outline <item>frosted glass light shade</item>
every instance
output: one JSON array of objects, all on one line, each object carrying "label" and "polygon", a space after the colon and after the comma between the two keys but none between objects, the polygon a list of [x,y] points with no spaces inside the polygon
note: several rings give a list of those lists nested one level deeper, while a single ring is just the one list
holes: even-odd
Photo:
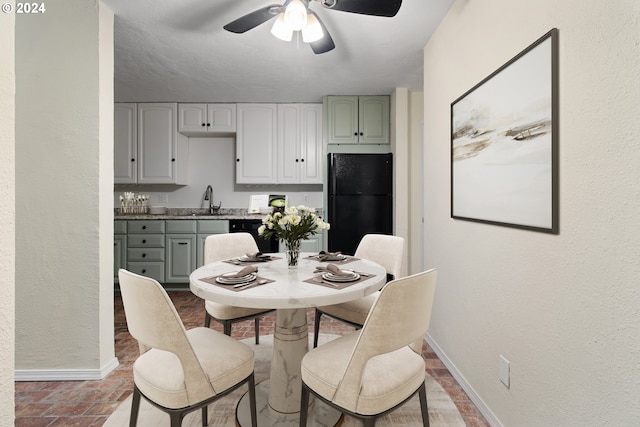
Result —
[{"label": "frosted glass light shade", "polygon": [[285,23],[284,13],[280,13],[276,19],[272,28],[271,33],[277,38],[284,41],[292,41],[293,30]]},{"label": "frosted glass light shade", "polygon": [[302,30],[302,34],[303,42],[308,43],[314,42],[320,39],[325,35],[320,24],[318,20],[314,14],[310,13],[307,16],[307,22],[306,26]]},{"label": "frosted glass light shade", "polygon": [[284,20],[287,25],[294,31],[298,31],[303,29],[307,23],[307,13],[305,5],[299,0],[293,0],[286,8],[284,15]]}]

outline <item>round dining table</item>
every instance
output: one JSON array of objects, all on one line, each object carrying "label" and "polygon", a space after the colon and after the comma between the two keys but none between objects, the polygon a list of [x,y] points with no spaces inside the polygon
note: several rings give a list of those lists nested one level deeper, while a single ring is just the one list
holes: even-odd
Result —
[{"label": "round dining table", "polygon": [[[350,257],[340,262],[322,262],[311,253],[301,253],[296,268],[288,268],[285,253],[271,254],[271,261],[251,263],[244,263],[237,259],[218,261],[202,266],[190,274],[190,290],[200,298],[228,305],[253,308],[276,309],[276,317],[269,379],[259,383],[256,387],[258,426],[298,426],[301,390],[301,361],[309,347],[307,316],[307,308],[341,303],[363,297],[380,289],[386,282],[386,272],[384,267],[372,261]],[[216,278],[222,274],[240,271],[245,265],[252,265],[258,268],[257,277],[253,284],[243,289],[217,283]],[[309,425],[334,425],[342,418],[340,413],[316,400],[310,409]],[[317,272],[318,267],[325,268],[329,264],[333,264],[344,270],[351,270],[360,274],[360,279],[352,282],[331,282],[322,279],[322,272]],[[239,401],[236,416],[239,426],[250,425],[248,397],[246,393]]]}]

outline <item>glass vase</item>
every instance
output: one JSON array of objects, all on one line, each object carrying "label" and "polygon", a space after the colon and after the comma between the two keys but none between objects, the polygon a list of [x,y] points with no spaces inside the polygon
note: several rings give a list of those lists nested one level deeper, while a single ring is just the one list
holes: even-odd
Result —
[{"label": "glass vase", "polygon": [[287,261],[289,269],[293,269],[297,268],[300,251],[300,240],[295,240],[293,241],[285,241],[286,253]]}]

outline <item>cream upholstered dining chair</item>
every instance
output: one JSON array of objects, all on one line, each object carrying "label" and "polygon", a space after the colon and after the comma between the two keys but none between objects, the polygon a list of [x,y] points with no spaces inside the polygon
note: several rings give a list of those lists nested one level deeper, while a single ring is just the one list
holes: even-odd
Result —
[{"label": "cream upholstered dining chair", "polygon": [[172,302],[166,292],[156,280],[120,269],[118,274],[123,304],[129,332],[138,342],[141,354],[133,364],[134,388],[129,426],[136,426],[141,396],[158,408],[169,414],[172,427],[180,427],[185,414],[202,408],[202,425],[206,427],[208,420],[207,405],[233,391],[244,384],[248,383],[252,426],[257,426],[255,400],[254,351],[248,346],[209,328],[199,327],[186,330]]},{"label": "cream upholstered dining chair", "polygon": [[[361,240],[355,252],[354,257],[373,261],[383,266],[387,272],[387,276],[391,275],[395,279],[401,277],[405,242],[403,237],[379,234],[367,234]],[[362,326],[373,304],[380,293],[375,291],[373,294],[354,300],[338,304],[316,307],[315,312],[314,347],[317,347],[321,317],[324,314],[358,328]]]},{"label": "cream upholstered dining chair", "polygon": [[[257,253],[259,250],[255,240],[251,234],[244,232],[219,234],[207,236],[205,241],[204,252],[204,264],[239,257],[249,253]],[[236,322],[253,319],[255,323],[255,343],[259,345],[259,318],[273,310],[260,309],[231,306],[211,301],[205,301],[205,326],[210,327],[211,318],[221,323],[225,334],[230,336],[232,324]]]},{"label": "cream upholstered dining chair", "polygon": [[425,366],[423,357],[410,346],[417,340],[422,340],[429,326],[436,285],[437,271],[434,269],[391,281],[384,286],[374,304],[361,330],[338,338],[309,351],[303,358],[301,364],[302,392],[300,426],[306,426],[309,397],[309,393],[342,412],[363,420],[366,427],[374,427],[376,418],[397,409],[418,392],[421,409],[423,426],[429,425],[425,380]]}]

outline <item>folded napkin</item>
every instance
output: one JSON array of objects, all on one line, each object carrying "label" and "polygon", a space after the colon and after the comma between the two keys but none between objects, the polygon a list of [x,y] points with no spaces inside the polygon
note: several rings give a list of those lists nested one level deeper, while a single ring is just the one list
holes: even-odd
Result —
[{"label": "folded napkin", "polygon": [[340,269],[340,268],[333,264],[329,264],[325,267],[319,266],[317,266],[315,271],[313,272],[328,272],[333,274],[334,275],[339,276],[343,276],[348,277],[353,276],[354,273],[351,271],[345,271]]},{"label": "folded napkin", "polygon": [[246,266],[236,273],[232,275],[226,275],[223,277],[228,278],[240,278],[256,272],[258,271],[258,268],[254,266]]},{"label": "folded napkin", "polygon": [[332,252],[320,251],[317,256],[317,258],[321,261],[331,261],[342,260],[343,258],[340,251],[336,252]]},{"label": "folded napkin", "polygon": [[245,254],[248,260],[263,260],[268,259],[271,257],[268,255],[264,254],[261,252],[258,252],[254,253],[247,253]]}]

